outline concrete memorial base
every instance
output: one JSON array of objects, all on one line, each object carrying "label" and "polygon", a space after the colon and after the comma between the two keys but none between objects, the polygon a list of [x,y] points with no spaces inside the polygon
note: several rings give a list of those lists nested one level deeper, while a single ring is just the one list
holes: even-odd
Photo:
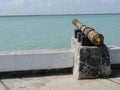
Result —
[{"label": "concrete memorial base", "polygon": [[110,76],[111,72],[110,61],[109,53],[107,47],[105,45],[97,46],[81,46],[81,43],[76,40],[78,39],[72,38],[72,47],[74,51],[73,55],[74,59],[73,74],[73,75],[76,79],[80,79],[95,78],[107,77]]}]

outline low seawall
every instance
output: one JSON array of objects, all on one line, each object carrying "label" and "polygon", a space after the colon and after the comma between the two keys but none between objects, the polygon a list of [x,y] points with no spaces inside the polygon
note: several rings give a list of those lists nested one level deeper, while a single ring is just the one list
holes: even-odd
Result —
[{"label": "low seawall", "polygon": [[[73,50],[71,49],[54,49],[50,50],[45,50],[29,51],[24,51],[8,52],[0,52],[0,72],[16,71],[31,70],[36,70],[53,69],[68,68],[73,67],[73,60],[74,62],[73,55]],[[107,47],[109,48],[110,58],[111,64],[120,64],[120,47]]]},{"label": "low seawall", "polygon": [[111,64],[120,64],[120,47],[114,46],[110,46],[112,47],[108,47],[109,52],[110,56],[110,60]]},{"label": "low seawall", "polygon": [[70,49],[60,49],[56,50],[46,50],[30,51],[24,51],[8,52],[1,52],[0,55],[0,72],[12,71],[16,71],[31,70],[38,70],[49,69],[64,68],[68,68],[73,66],[73,54],[72,56],[73,51]]}]

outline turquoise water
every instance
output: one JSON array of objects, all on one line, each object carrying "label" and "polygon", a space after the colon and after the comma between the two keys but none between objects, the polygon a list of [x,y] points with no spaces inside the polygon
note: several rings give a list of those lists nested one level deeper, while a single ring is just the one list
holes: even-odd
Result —
[{"label": "turquoise water", "polygon": [[74,32],[75,26],[71,23],[74,18],[76,18],[83,23],[91,27],[92,27],[97,31],[103,34],[105,38],[105,44],[109,45],[113,45],[120,46],[120,14],[103,14],[99,15],[70,15],[54,16],[56,15],[50,16],[3,16],[0,17],[0,51],[4,51],[29,50],[45,49],[60,48],[70,48],[71,38],[72,37]]}]

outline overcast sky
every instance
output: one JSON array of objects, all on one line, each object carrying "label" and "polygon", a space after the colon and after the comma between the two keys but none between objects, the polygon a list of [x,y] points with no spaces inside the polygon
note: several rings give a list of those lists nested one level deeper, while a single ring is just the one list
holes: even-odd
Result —
[{"label": "overcast sky", "polygon": [[0,0],[0,15],[36,15],[53,14],[79,14],[96,13],[120,13],[120,0]]}]

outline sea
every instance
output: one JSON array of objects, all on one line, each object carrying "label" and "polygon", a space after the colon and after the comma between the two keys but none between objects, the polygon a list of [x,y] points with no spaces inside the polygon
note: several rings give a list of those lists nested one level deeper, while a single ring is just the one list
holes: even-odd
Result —
[{"label": "sea", "polygon": [[76,27],[72,24],[72,20],[76,18],[77,19],[84,24],[95,29],[98,32],[104,35],[104,43],[109,46],[120,46],[120,14],[83,14],[77,15],[79,14],[76,15],[27,15],[21,16],[0,16],[0,51],[9,51],[28,50],[32,50],[49,49],[53,49],[70,48],[71,46],[71,37],[74,36],[74,29],[76,29]]}]

